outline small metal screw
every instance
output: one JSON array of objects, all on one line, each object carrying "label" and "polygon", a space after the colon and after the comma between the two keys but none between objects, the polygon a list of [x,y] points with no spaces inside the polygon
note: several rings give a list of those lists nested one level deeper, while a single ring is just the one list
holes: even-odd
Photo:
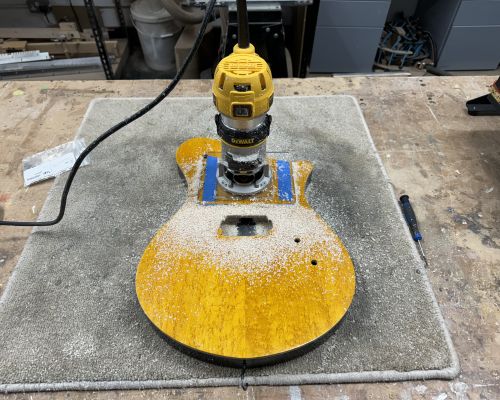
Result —
[{"label": "small metal screw", "polygon": [[266,33],[269,33],[270,32],[270,28],[268,26],[266,29]]},{"label": "small metal screw", "polygon": [[234,34],[232,35],[232,39],[236,40],[235,39],[238,37],[236,36],[238,35]]},{"label": "small metal screw", "polygon": [[275,33],[274,36],[274,38],[278,38],[278,33]]}]

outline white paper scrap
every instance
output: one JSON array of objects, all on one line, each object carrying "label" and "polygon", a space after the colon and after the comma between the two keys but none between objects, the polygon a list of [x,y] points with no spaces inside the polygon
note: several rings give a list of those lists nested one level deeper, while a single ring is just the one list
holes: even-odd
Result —
[{"label": "white paper scrap", "polygon": [[46,162],[34,167],[24,171],[24,186],[28,186],[39,181],[54,177],[63,172],[70,170],[73,166],[75,162],[75,157],[73,153],[68,153],[58,158],[47,162]]}]

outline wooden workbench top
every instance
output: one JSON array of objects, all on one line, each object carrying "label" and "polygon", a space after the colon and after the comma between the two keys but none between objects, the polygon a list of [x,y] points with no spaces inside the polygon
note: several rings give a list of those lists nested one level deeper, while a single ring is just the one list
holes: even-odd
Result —
[{"label": "wooden workbench top", "polygon": [[[500,179],[500,116],[468,117],[465,101],[486,94],[494,79],[490,77],[425,77],[323,78],[274,80],[275,94],[281,96],[346,94],[358,98],[380,155],[398,196],[404,193],[410,195],[424,238],[423,245],[429,260],[428,275],[457,350],[462,368],[462,374],[452,382],[439,381],[346,385],[313,385],[300,387],[302,399],[359,399],[372,398],[409,399],[500,398]],[[24,188],[21,159],[73,139],[91,100],[98,98],[154,97],[167,86],[168,81],[57,81],[53,82],[18,81],[0,83],[0,219],[36,221],[53,179]],[[0,227],[0,295],[4,290],[32,228]],[[175,393],[176,399],[208,398],[233,399],[242,394],[241,389],[236,387],[155,391],[160,398],[171,398]],[[182,81],[170,96],[175,97],[211,97],[211,80]],[[261,399],[280,399],[297,398],[297,388],[279,387],[249,387],[249,397]],[[83,398],[89,394],[82,392],[51,394],[36,393],[32,398]],[[136,397],[141,393],[119,391],[112,396]],[[100,393],[99,398],[109,395]]]}]

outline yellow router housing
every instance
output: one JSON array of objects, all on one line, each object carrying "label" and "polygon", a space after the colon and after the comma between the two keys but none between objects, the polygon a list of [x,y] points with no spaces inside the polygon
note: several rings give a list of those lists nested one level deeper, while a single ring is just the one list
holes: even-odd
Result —
[{"label": "yellow router housing", "polygon": [[241,48],[236,44],[233,50],[234,52],[220,62],[215,72],[213,89],[213,99],[215,107],[223,114],[237,120],[249,120],[265,113],[269,110],[273,102],[274,88],[270,69],[266,61],[256,54],[254,46],[250,44],[248,48]]}]

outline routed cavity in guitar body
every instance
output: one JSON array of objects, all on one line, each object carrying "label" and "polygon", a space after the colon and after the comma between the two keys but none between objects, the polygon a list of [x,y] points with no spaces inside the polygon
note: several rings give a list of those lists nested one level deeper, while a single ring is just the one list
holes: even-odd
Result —
[{"label": "routed cavity in guitar body", "polygon": [[355,290],[355,274],[351,260],[341,241],[307,203],[304,192],[306,181],[312,169],[311,163],[300,161],[291,163],[288,186],[279,181],[278,169],[286,162],[267,159],[273,174],[271,183],[266,190],[251,198],[219,195],[220,187],[206,187],[213,177],[207,175],[207,153],[215,157],[220,150],[220,141],[196,137],[179,146],[176,157],[189,185],[187,202],[157,234],[146,249],[138,267],[136,285],[139,301],[147,316],[169,343],[192,356],[219,364],[241,368],[245,361],[247,367],[269,365],[302,355],[327,339],[335,330],[350,306]]},{"label": "routed cavity in guitar body", "polygon": [[272,228],[272,222],[265,216],[227,216],[222,222],[220,227],[223,236],[263,236],[268,235]]}]

